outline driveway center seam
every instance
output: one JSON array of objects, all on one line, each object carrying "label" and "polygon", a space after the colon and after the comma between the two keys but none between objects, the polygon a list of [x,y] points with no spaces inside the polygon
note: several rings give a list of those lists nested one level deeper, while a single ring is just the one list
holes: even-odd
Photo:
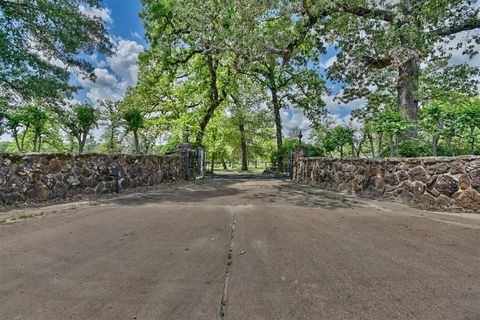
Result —
[{"label": "driveway center seam", "polygon": [[233,215],[233,220],[230,226],[230,244],[228,253],[227,262],[225,270],[223,287],[221,299],[219,308],[218,319],[224,320],[226,317],[225,310],[227,302],[228,285],[230,270],[232,264],[233,256],[233,251],[235,231],[236,223],[236,214],[235,207],[232,207]]}]

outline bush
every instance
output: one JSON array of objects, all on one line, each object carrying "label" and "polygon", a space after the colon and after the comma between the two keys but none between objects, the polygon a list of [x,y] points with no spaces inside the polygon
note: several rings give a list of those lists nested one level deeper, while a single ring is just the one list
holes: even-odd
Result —
[{"label": "bush", "polygon": [[324,157],[325,155],[325,151],[321,146],[319,147],[312,145],[307,145],[307,156],[310,157]]},{"label": "bush", "polygon": [[0,152],[6,152],[10,145],[13,145],[13,143],[9,141],[0,141]]},{"label": "bush", "polygon": [[[282,149],[272,151],[270,155],[270,161],[275,167],[277,162],[277,156],[280,154],[283,158],[285,168],[288,168],[288,165],[291,153],[295,148],[298,144],[298,141],[294,139],[285,139],[283,144]],[[307,156],[309,157],[324,156],[325,154],[323,148],[314,146],[314,145],[306,143],[302,143],[302,147],[303,146],[307,148]]]},{"label": "bush", "polygon": [[423,157],[430,156],[432,155],[430,145],[424,142],[416,140],[405,140],[400,142],[399,147],[399,156],[404,157]]},{"label": "bush", "polygon": [[452,148],[449,148],[446,142],[440,142],[438,145],[438,150],[437,152],[438,156],[453,156],[459,154],[460,154],[460,152],[456,146],[452,144]]}]

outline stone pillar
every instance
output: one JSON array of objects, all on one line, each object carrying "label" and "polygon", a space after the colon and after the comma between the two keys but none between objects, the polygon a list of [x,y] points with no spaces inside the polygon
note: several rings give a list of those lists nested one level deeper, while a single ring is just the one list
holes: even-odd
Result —
[{"label": "stone pillar", "polygon": [[297,180],[300,178],[301,164],[302,164],[300,160],[302,158],[306,157],[308,152],[308,148],[302,145],[296,145],[293,151],[293,161],[292,166],[293,170],[292,175],[292,179]]},{"label": "stone pillar", "polygon": [[197,150],[198,164],[197,162],[198,169],[198,174],[200,178],[203,178],[205,176],[206,168],[206,152],[204,148],[198,147],[197,146]]},{"label": "stone pillar", "polygon": [[181,161],[182,165],[181,176],[184,180],[188,180],[191,178],[193,170],[192,171],[191,165],[192,161],[191,160],[191,145],[188,143],[184,143],[179,146],[179,154]]}]

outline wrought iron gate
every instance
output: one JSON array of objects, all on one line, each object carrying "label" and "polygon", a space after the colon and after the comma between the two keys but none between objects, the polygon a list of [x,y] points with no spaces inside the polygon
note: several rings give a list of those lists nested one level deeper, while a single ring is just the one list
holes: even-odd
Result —
[{"label": "wrought iron gate", "polygon": [[190,148],[190,146],[186,146],[182,148],[181,154],[183,162],[184,178],[186,180],[203,178],[205,174],[206,168],[206,162],[205,149],[201,148]]}]

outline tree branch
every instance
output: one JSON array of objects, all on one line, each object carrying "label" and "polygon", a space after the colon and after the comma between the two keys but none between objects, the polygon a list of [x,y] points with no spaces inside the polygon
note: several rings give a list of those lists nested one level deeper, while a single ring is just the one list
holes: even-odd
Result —
[{"label": "tree branch", "polygon": [[343,4],[339,7],[345,12],[359,16],[364,17],[369,17],[374,18],[378,20],[382,20],[388,22],[393,22],[394,18],[394,15],[392,11],[381,9],[377,9],[367,8],[359,6],[350,5],[346,4]]},{"label": "tree branch", "polygon": [[455,34],[464,31],[474,30],[480,28],[480,22],[479,18],[474,20],[468,21],[462,24],[448,27],[447,28],[434,31],[437,35],[442,36],[446,36]]},{"label": "tree branch", "polygon": [[186,56],[182,58],[174,58],[174,60],[170,62],[173,65],[185,64],[186,63],[192,58],[196,55],[205,52],[202,50],[191,50]]},{"label": "tree branch", "polygon": [[341,11],[364,17],[369,17],[389,22],[394,22],[394,14],[392,11],[381,9],[373,9],[343,4],[336,8],[319,12],[315,14],[312,13],[305,0],[302,1],[303,13],[306,17],[306,21],[300,28],[299,36],[292,40],[285,49],[269,48],[268,53],[282,56],[285,65],[292,56],[294,50],[303,42],[313,26],[322,18],[336,12]]},{"label": "tree branch", "polygon": [[[286,50],[280,53],[284,61],[285,65],[291,57],[294,51],[305,39],[313,26],[317,23],[320,18],[326,17],[329,13],[325,11],[319,12],[318,14],[314,15],[311,13],[306,1],[302,1],[303,9],[308,18],[305,24],[300,27],[301,29],[298,37],[297,37],[287,45]],[[271,49],[272,54],[274,49]]]},{"label": "tree branch", "polygon": [[5,0],[0,0],[0,8],[1,6],[5,6],[20,7],[27,8],[35,10],[38,10],[38,7],[35,6],[24,2],[17,2]]},{"label": "tree branch", "polygon": [[368,56],[364,56],[362,60],[365,62],[368,67],[371,67],[377,69],[381,69],[390,66],[392,62],[390,58],[389,57],[383,58],[375,58]]}]

